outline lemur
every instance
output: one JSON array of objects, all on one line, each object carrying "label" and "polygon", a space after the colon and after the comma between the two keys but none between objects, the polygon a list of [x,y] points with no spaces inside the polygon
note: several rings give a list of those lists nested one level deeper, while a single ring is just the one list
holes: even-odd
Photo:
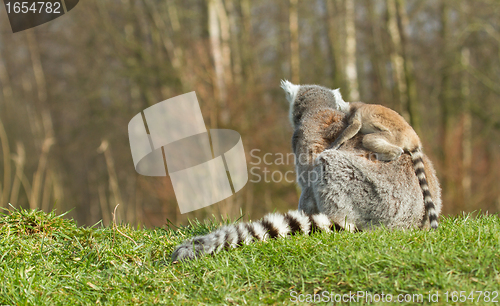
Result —
[{"label": "lemur", "polygon": [[422,190],[426,212],[426,217],[429,219],[431,228],[436,229],[438,226],[438,215],[430,193],[422,157],[422,145],[418,136],[411,126],[407,123],[403,117],[396,112],[382,105],[368,104],[357,102],[348,103],[343,100],[338,91],[333,91],[338,94],[335,100],[337,104],[337,109],[346,114],[349,119],[349,124],[341,134],[334,142],[330,148],[337,149],[359,132],[365,135],[362,142],[365,148],[374,152],[381,161],[391,161],[397,159],[403,152],[407,152],[411,155],[415,172]]},{"label": "lemur", "polygon": [[[277,213],[269,214],[254,222],[238,223],[222,227],[209,234],[188,239],[174,249],[171,258],[174,262],[195,259],[207,254],[215,254],[226,248],[233,248],[256,241],[260,241],[292,235],[297,233],[310,234],[316,231],[338,231],[343,229],[352,230],[351,225],[362,230],[373,228],[381,224],[389,228],[406,228],[423,227],[422,216],[426,215],[423,205],[414,205],[421,195],[421,190],[413,177],[407,174],[415,171],[410,158],[402,158],[390,163],[376,163],[360,156],[358,149],[351,149],[347,146],[341,150],[325,150],[342,132],[347,123],[344,114],[337,110],[342,100],[339,90],[333,90],[315,85],[294,85],[283,80],[282,86],[290,103],[290,117],[294,130],[292,142],[293,149],[298,159],[303,153],[302,160],[296,163],[297,172],[315,173],[319,178],[314,182],[308,181],[308,176],[299,179],[299,183],[303,189],[298,210],[283,214]],[[431,164],[424,155],[426,171],[429,175],[431,189],[435,195],[438,212],[441,207],[439,183]],[[319,153],[320,165],[315,167],[315,157]],[[306,191],[309,197],[305,200],[303,196]],[[357,140],[348,144],[354,144]]]},{"label": "lemur", "polygon": [[290,105],[289,117],[294,131],[292,138],[292,147],[295,157],[295,165],[297,176],[297,181],[302,190],[299,202],[299,210],[302,210],[309,214],[315,213],[319,212],[315,202],[311,187],[311,179],[318,179],[311,176],[315,160],[325,149],[327,149],[333,141],[333,135],[341,133],[341,125],[331,125],[335,122],[342,121],[342,114],[337,111],[337,106],[342,100],[339,90],[331,90],[327,88],[316,85],[295,85],[285,80],[281,82],[281,88],[286,92],[286,98]]},{"label": "lemur", "polygon": [[[292,139],[292,147],[295,154],[295,164],[297,172],[297,180],[302,189],[298,210],[290,211],[284,215],[276,213],[266,215],[259,221],[225,226],[207,235],[195,237],[186,241],[175,249],[171,256],[173,261],[179,261],[195,258],[206,253],[210,254],[218,252],[225,247],[236,247],[243,244],[249,244],[252,240],[264,241],[270,238],[275,238],[298,233],[309,234],[317,230],[322,231],[342,230],[343,226],[338,225],[326,214],[320,213],[315,203],[313,192],[309,178],[315,158],[331,144],[333,140],[328,138],[334,133],[340,133],[340,127],[331,124],[342,120],[342,116],[336,109],[335,96],[341,93],[315,85],[310,85],[302,87],[300,100],[305,102],[302,110],[296,109],[295,113],[290,110],[290,117],[294,132]],[[292,103],[297,97],[299,86],[282,80],[281,86],[287,94],[286,99]],[[306,93],[310,89],[312,97]],[[348,230],[355,230],[351,226]],[[289,95],[293,92],[294,96]]]},{"label": "lemur", "polygon": [[[335,113],[332,109],[344,112],[349,119],[348,125],[331,146],[332,149],[337,149],[348,140],[355,136],[359,132],[366,135],[363,138],[363,146],[367,149],[376,153],[378,159],[384,161],[391,161],[396,159],[405,151],[410,153],[423,195],[426,212],[426,216],[430,221],[430,226],[434,229],[438,227],[437,214],[429,189],[422,159],[422,146],[418,136],[410,125],[397,112],[380,105],[367,104],[359,102],[347,103],[343,99],[339,89],[330,90],[316,85],[295,85],[283,79],[280,86],[286,91],[286,97],[290,104],[290,119],[295,130],[293,141],[294,154],[299,155],[314,156],[324,151],[325,147],[333,132],[328,124],[332,121]],[[315,207],[315,201],[306,198],[310,195],[309,182],[300,181],[301,175],[307,173],[308,178],[315,163],[308,159],[306,163],[298,161],[296,166],[299,177],[298,181],[302,188],[301,200],[299,204],[299,209],[303,207],[306,212],[310,211],[317,212],[309,207]],[[296,138],[305,129],[309,135]],[[302,204],[306,201],[312,205]]]}]

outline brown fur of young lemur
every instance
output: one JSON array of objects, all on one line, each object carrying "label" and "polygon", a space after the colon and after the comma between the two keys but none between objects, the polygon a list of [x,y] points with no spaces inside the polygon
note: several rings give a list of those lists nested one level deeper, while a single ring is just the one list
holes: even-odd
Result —
[{"label": "brown fur of young lemur", "polygon": [[378,159],[384,161],[391,161],[400,157],[403,152],[407,152],[411,155],[415,170],[424,198],[426,216],[430,222],[430,226],[434,229],[438,227],[438,216],[429,188],[422,158],[422,144],[417,134],[401,115],[394,111],[381,105],[367,104],[360,102],[347,103],[341,99],[335,99],[339,103],[338,109],[346,114],[349,119],[348,125],[332,145],[332,149],[337,149],[359,132],[364,135],[362,142],[365,148],[376,153]]}]

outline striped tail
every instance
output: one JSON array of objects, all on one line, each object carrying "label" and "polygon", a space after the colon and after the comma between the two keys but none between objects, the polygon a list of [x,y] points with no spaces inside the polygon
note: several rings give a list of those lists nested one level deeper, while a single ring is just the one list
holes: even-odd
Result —
[{"label": "striped tail", "polygon": [[198,236],[187,240],[177,247],[172,254],[171,258],[173,262],[189,260],[203,256],[205,254],[215,254],[226,248],[233,248],[256,241],[265,241],[272,238],[284,237],[288,235],[293,235],[297,233],[310,234],[316,231],[324,231],[329,232],[333,230],[340,230],[340,227],[331,222],[325,214],[306,215],[303,211],[292,210],[285,214],[273,213],[265,215],[262,219],[254,222],[242,223],[235,224],[222,227],[213,232],[203,236]]},{"label": "striped tail", "polygon": [[425,223],[429,218],[431,228],[435,230],[438,226],[438,214],[437,216],[435,205],[432,199],[427,180],[423,161],[422,156],[422,152],[420,147],[419,147],[410,152],[414,166],[414,169],[423,193],[425,209],[426,214],[425,215],[422,223]]}]

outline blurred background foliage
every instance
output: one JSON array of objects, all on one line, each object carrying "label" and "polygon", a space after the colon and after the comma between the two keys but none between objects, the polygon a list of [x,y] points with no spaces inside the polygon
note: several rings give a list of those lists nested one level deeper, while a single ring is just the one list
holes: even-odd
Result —
[{"label": "blurred background foliage", "polygon": [[[291,129],[288,119],[288,106],[278,83],[283,77],[300,84],[317,84],[340,89],[346,100],[382,104],[398,111],[412,124],[421,137],[426,152],[434,162],[442,184],[445,214],[479,210],[497,212],[500,208],[500,2],[492,0],[381,0],[373,1],[351,0],[240,0],[85,0],[66,15],[36,28],[12,34],[5,10],[0,9],[0,205],[66,211],[82,225],[91,225],[101,220],[108,225],[116,204],[118,220],[148,227],[165,225],[167,218],[175,224],[186,224],[188,218],[203,218],[220,215],[255,219],[270,211],[296,208],[300,192],[295,183],[278,179],[288,171],[293,171],[293,159],[277,160],[280,154],[291,153]],[[133,168],[126,125],[132,117],[148,106],[189,91],[196,91],[207,128],[231,128],[241,133],[249,164],[250,182],[234,196],[218,204],[184,215],[180,214],[169,177],[164,178],[139,176]],[[271,164],[254,164],[266,154]],[[256,182],[258,173],[264,181],[265,171],[268,182]]]}]

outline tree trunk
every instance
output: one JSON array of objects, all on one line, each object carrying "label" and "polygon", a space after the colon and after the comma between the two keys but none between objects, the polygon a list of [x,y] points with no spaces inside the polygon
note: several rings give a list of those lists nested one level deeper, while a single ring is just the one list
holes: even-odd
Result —
[{"label": "tree trunk", "polygon": [[409,115],[409,122],[417,133],[420,134],[420,121],[419,104],[417,96],[417,93],[414,76],[414,72],[412,61],[408,51],[409,50],[408,45],[407,29],[409,28],[409,22],[405,7],[405,0],[397,0],[397,10],[398,16],[401,21],[401,28],[400,32],[401,40],[401,53],[403,60],[403,66],[406,85],[406,89],[405,96],[406,94],[407,111]]},{"label": "tree trunk", "polygon": [[8,203],[9,196],[11,189],[11,165],[10,148],[6,132],[3,125],[2,121],[0,119],[0,141],[2,148],[3,155],[3,159],[4,177],[3,186],[0,185],[1,188],[0,207],[6,207]]},{"label": "tree trunk", "polygon": [[[214,63],[215,77],[215,91],[219,106],[220,114],[219,118],[224,122],[229,120],[228,116],[226,116],[228,110],[226,105],[227,95],[224,73],[224,65],[222,48],[221,43],[221,33],[219,24],[218,9],[218,0],[209,0],[208,5],[208,24],[211,49]],[[214,121],[212,125],[213,127],[217,126]]]},{"label": "tree trunk", "polygon": [[238,33],[237,18],[237,12],[233,0],[226,0],[227,11],[228,10],[230,30],[231,52],[233,60],[233,66],[234,83],[240,85],[242,81],[242,68],[241,57],[240,42],[239,38],[237,34]]},{"label": "tree trunk", "polygon": [[[259,75],[258,70],[258,62],[257,57],[252,54],[252,48],[247,47],[242,49],[242,71],[248,81],[246,86],[250,86],[256,83],[257,76]],[[253,43],[252,35],[251,12],[251,0],[241,0],[241,9],[243,30],[241,34],[242,36],[242,41],[244,46],[251,46]]]},{"label": "tree trunk", "polygon": [[[463,129],[462,142],[462,190],[464,205],[464,209],[471,209],[471,189],[472,149],[472,121],[470,109],[471,108],[470,101],[470,88],[468,74],[464,71],[462,74],[462,83],[461,90],[463,103],[462,118]],[[461,53],[462,67],[468,67],[470,63],[470,51],[468,47],[463,47]]]},{"label": "tree trunk", "polygon": [[[16,169],[15,174],[14,181],[12,186],[12,190],[9,202],[14,206],[18,203],[19,192],[21,185],[24,172],[24,168],[26,161],[26,156],[24,146],[21,142],[17,142],[16,147],[17,145],[17,155],[12,158],[15,164]],[[29,198],[29,193],[28,196]]]},{"label": "tree trunk", "polygon": [[48,155],[50,150],[55,140],[51,137],[46,137],[43,142],[37,169],[33,177],[32,190],[29,204],[31,209],[40,208],[40,196],[42,192],[42,182],[46,172],[48,160]]},{"label": "tree trunk", "polygon": [[[13,106],[11,104],[13,100],[13,93],[11,84],[9,76],[7,72],[7,69],[4,62],[2,57],[0,53],[0,84],[2,88],[3,100],[3,107],[9,106]],[[0,109],[0,111],[4,112],[5,110],[4,109]]]},{"label": "tree trunk", "polygon": [[342,51],[341,42],[340,25],[339,18],[340,20],[340,15],[336,9],[335,4],[335,0],[326,0],[327,15],[328,35],[331,51],[331,55],[333,66],[333,76],[332,76],[334,88],[342,88],[345,86],[345,82],[342,61]]},{"label": "tree trunk", "polygon": [[181,88],[183,91],[187,90],[191,87],[191,83],[188,79],[184,70],[184,54],[182,49],[179,45],[174,43],[172,37],[178,37],[181,31],[176,9],[175,4],[170,1],[167,1],[167,8],[166,8],[170,21],[173,32],[173,35],[169,35],[167,26],[157,7],[156,7],[146,0],[144,2],[152,16],[153,21],[156,28],[159,33],[159,37],[161,37],[161,41],[177,77],[179,79]]},{"label": "tree trunk", "polygon": [[298,0],[290,0],[289,15],[290,40],[291,58],[291,75],[292,83],[299,84],[300,82],[300,55],[299,44],[298,11],[297,13]]},{"label": "tree trunk", "polygon": [[450,203],[454,193],[454,186],[451,171],[454,167],[452,159],[450,156],[450,151],[452,147],[451,139],[452,125],[452,110],[453,106],[452,95],[452,89],[451,70],[453,63],[452,54],[451,54],[449,29],[448,20],[448,15],[449,11],[446,0],[441,0],[441,44],[443,66],[441,70],[442,71],[441,80],[441,87],[439,97],[441,112],[441,125],[440,129],[441,133],[441,148],[440,157],[443,169],[442,174],[443,196],[444,194],[443,201],[444,200]]},{"label": "tree trunk", "polygon": [[345,10],[346,8],[345,17],[346,40],[345,47],[345,72],[348,85],[348,93],[347,95],[348,101],[359,101],[360,98],[356,63],[356,38],[355,19],[354,0],[345,0]]},{"label": "tree trunk", "polygon": [[387,0],[388,26],[387,24],[392,43],[391,60],[394,83],[396,84],[395,89],[395,95],[399,103],[398,112],[410,123],[410,116],[408,112],[408,104],[407,85],[404,78],[404,60],[402,56],[402,51],[401,36],[398,25],[397,18],[397,13],[396,0]]},{"label": "tree trunk", "polygon": [[39,135],[43,135],[43,140],[41,146],[41,152],[37,169],[33,177],[32,190],[29,202],[31,209],[40,208],[42,203],[40,201],[43,197],[43,193],[51,188],[42,188],[42,184],[46,175],[48,160],[48,156],[51,148],[55,141],[51,116],[47,104],[47,88],[45,76],[41,62],[40,54],[34,30],[26,30],[26,36],[31,57],[32,64],[38,95],[38,110],[41,114],[41,118],[43,129],[43,134],[41,130]]},{"label": "tree trunk", "polygon": [[[468,211],[472,211],[472,156],[473,152],[472,135],[472,118],[471,114],[470,77],[468,72],[470,65],[470,49],[466,46],[462,46],[461,51],[461,65],[462,69],[461,84],[462,108],[462,128],[463,132],[462,137],[462,178],[461,182],[462,192],[462,197],[464,202],[463,209]],[[466,24],[470,24],[470,7],[467,2],[463,2],[461,6],[461,21]]]},{"label": "tree trunk", "polygon": [[391,100],[391,95],[388,91],[387,75],[386,62],[387,59],[383,47],[383,43],[382,36],[380,28],[377,23],[378,17],[376,14],[373,2],[371,1],[366,1],[369,16],[372,30],[371,32],[372,36],[371,47],[373,51],[370,54],[371,59],[377,80],[380,101],[376,103],[383,104],[387,105]]},{"label": "tree trunk", "polygon": [[[115,167],[114,159],[109,148],[109,143],[107,140],[103,140],[100,146],[97,151],[104,155],[108,173],[109,179],[109,188],[111,192],[112,196],[110,203],[115,210],[117,205],[122,205],[123,211],[124,209],[126,215],[127,210],[127,206],[122,199],[121,192],[119,187],[119,183],[116,172]],[[124,220],[127,220],[127,216],[125,216]]]},{"label": "tree trunk", "polygon": [[223,67],[224,71],[224,81],[227,87],[230,87],[233,81],[231,62],[231,57],[230,34],[230,27],[228,15],[224,6],[221,0],[216,0],[217,9],[219,22],[220,26],[221,40],[222,62]]},{"label": "tree trunk", "polygon": [[106,195],[105,188],[103,185],[99,185],[98,188],[99,202],[100,204],[102,221],[104,226],[109,226],[110,224],[110,219],[111,213],[109,207],[109,206]]},{"label": "tree trunk", "polygon": [[45,75],[42,68],[40,56],[36,39],[33,29],[25,31],[26,35],[31,57],[33,70],[37,87],[38,99],[41,106],[44,107],[47,99],[47,90],[45,78]]},{"label": "tree trunk", "polygon": [[[184,71],[185,65],[184,53],[182,48],[180,42],[173,45],[173,55],[175,59],[179,66],[177,68],[179,77],[182,85],[183,91],[192,90],[193,82],[189,74]],[[178,42],[182,34],[181,26],[179,20],[179,16],[175,2],[176,1],[165,1],[171,26],[173,31],[173,36]],[[165,37],[165,34],[162,36]]]},{"label": "tree trunk", "polygon": [[[2,148],[4,177],[3,186],[0,181],[0,207],[7,206],[11,189],[11,162],[9,140],[0,116],[0,142]],[[10,79],[3,58],[0,53],[0,83],[2,90],[2,103],[0,105],[0,115],[6,114],[10,114],[10,110],[14,102],[13,96],[13,92]],[[0,42],[3,46],[3,41]]]}]

